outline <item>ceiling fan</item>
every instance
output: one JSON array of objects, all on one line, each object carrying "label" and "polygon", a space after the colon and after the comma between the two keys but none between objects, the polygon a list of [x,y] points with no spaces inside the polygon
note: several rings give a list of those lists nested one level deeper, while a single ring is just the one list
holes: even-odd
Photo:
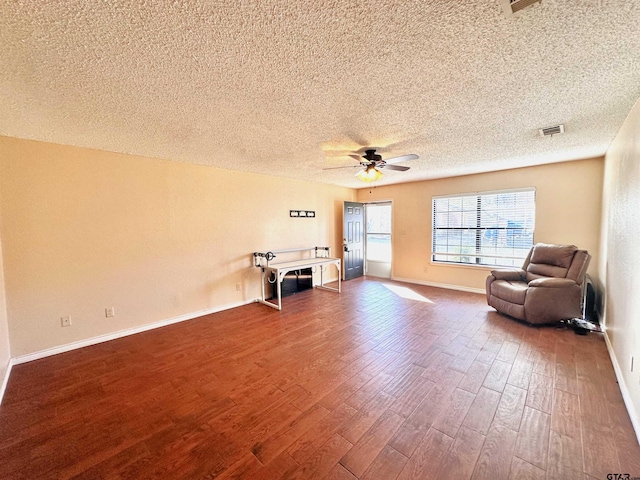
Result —
[{"label": "ceiling fan", "polygon": [[[389,170],[404,171],[409,170],[410,167],[395,164],[420,158],[417,154],[409,154],[388,159],[383,160],[381,155],[375,153],[376,149],[366,149],[364,155],[350,154],[349,156],[358,161],[363,168],[355,176],[364,182],[372,182],[380,179],[383,175],[381,169],[385,168]],[[342,168],[351,168],[349,167],[334,167],[329,169]]]}]

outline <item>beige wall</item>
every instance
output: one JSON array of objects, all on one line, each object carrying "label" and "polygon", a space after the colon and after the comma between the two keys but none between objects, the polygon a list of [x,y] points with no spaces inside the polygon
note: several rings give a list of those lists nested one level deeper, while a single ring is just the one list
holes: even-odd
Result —
[{"label": "beige wall", "polygon": [[598,158],[488,173],[358,190],[358,202],[389,200],[393,201],[393,277],[411,281],[449,285],[471,289],[484,290],[484,284],[489,268],[470,266],[445,266],[430,263],[431,239],[431,196],[528,187],[536,187],[536,221],[535,242],[574,244],[589,251],[593,257],[589,271],[592,276],[597,276],[603,170],[603,158]]},{"label": "beige wall", "polygon": [[[253,267],[251,252],[329,244],[334,254],[340,252],[342,201],[355,198],[355,190],[181,163],[29,141],[0,137],[0,206],[2,214],[1,240],[3,249],[9,334],[13,357],[184,315],[244,303],[260,296],[259,270]],[[316,210],[316,219],[290,219],[289,209]],[[72,316],[72,327],[61,328],[60,316]],[[116,317],[105,319],[104,308],[114,306]]]},{"label": "beige wall", "polygon": [[[637,433],[640,439],[640,278],[638,274],[640,270],[640,99],[635,105],[608,151],[605,160],[602,231],[600,270],[605,292],[604,321],[614,363],[618,370],[620,385]],[[635,370],[630,371],[633,357]]]}]

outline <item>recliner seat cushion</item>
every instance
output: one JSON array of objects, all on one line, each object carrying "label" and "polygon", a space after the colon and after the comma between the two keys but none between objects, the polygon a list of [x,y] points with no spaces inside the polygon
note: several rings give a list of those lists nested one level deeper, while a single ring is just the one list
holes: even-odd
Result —
[{"label": "recliner seat cushion", "polygon": [[510,303],[524,305],[528,284],[522,281],[495,280],[491,286],[491,295]]}]

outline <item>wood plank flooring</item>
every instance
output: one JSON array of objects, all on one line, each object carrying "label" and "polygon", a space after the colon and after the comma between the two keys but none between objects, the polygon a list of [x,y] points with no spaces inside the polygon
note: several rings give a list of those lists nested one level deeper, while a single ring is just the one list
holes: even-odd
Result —
[{"label": "wood plank flooring", "polygon": [[581,337],[566,329],[526,326],[488,308],[483,295],[364,278],[344,282],[342,295],[316,289],[285,298],[283,312],[254,304],[47,358],[14,367],[0,411],[0,478],[13,479],[212,479],[510,479],[607,479],[607,474],[624,473],[640,477],[640,449],[620,393],[602,336],[594,333]]}]

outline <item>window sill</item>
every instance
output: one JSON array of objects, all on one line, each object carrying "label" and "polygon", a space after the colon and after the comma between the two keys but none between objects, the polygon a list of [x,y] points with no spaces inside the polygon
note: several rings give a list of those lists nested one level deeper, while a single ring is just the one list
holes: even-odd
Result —
[{"label": "window sill", "polygon": [[433,261],[428,262],[433,266],[445,267],[449,267],[469,269],[478,269],[485,270],[489,271],[498,268],[520,268],[518,267],[505,266],[493,265],[484,265],[470,264],[452,263]]}]

